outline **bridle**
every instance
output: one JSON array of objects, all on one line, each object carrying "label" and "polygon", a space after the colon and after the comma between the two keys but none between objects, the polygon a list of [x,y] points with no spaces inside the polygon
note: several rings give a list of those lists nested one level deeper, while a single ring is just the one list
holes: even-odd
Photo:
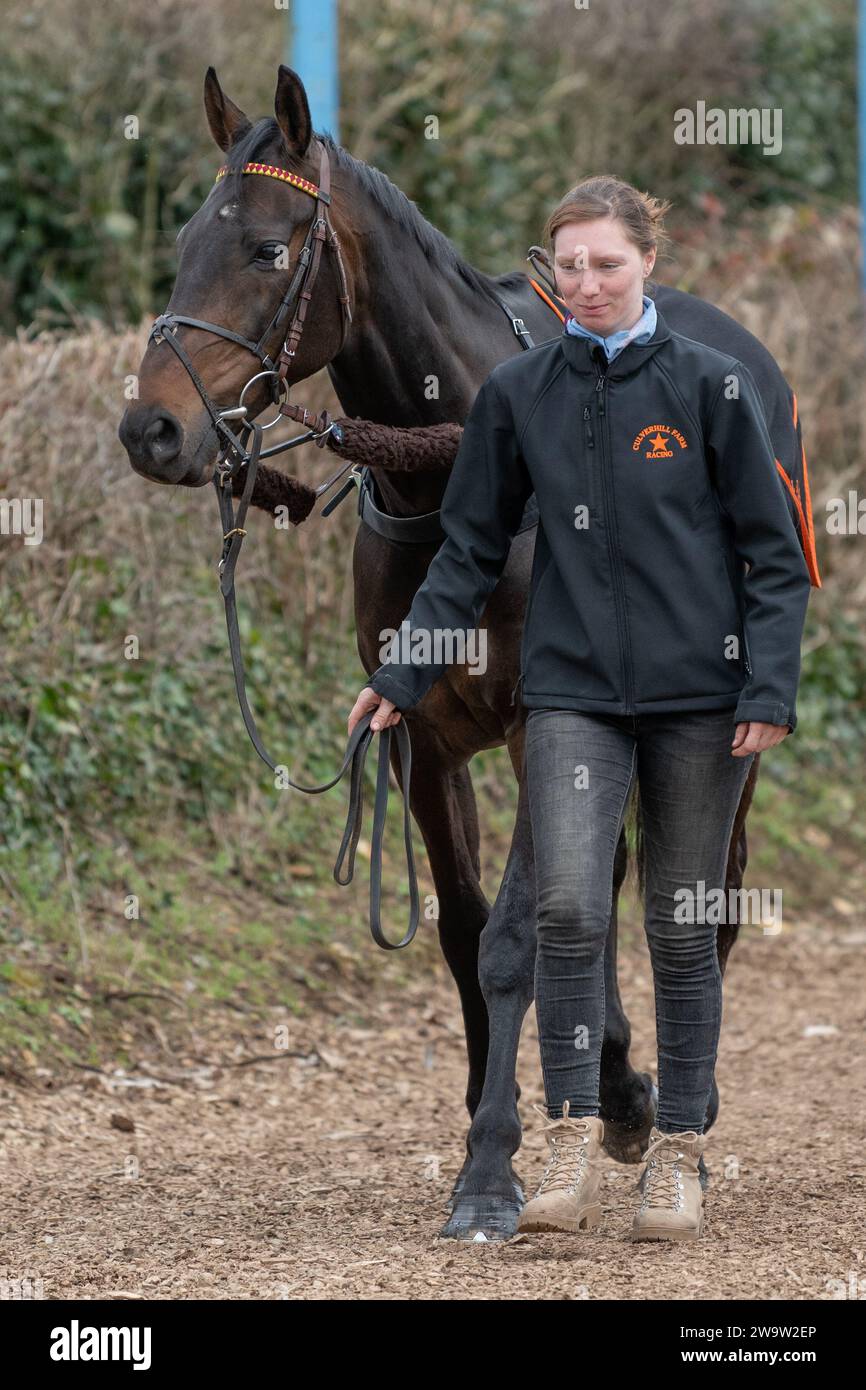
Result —
[{"label": "bridle", "polygon": [[[235,571],[245,532],[244,526],[260,460],[313,441],[321,448],[329,434],[340,439],[340,428],[324,411],[318,416],[290,403],[286,377],[298,350],[325,242],[334,255],[340,283],[341,338],[338,353],[344,344],[352,314],[338,238],[330,222],[330,163],[326,145],[315,137],[321,148],[318,185],[282,168],[262,163],[247,163],[234,173],[274,177],[312,196],[320,206],[307,231],[294,274],[269,323],[257,343],[219,324],[167,311],[155,320],[147,342],[167,344],[182,363],[210,416],[221,446],[213,478],[218,500],[223,546],[218,567],[237,697],[247,732],[259,756],[284,784],[304,793],[317,794],[335,786],[351,766],[349,809],[344,834],[333,872],[335,880],[343,886],[352,881],[356,849],[362,828],[364,762],[373,735],[370,725],[375,711],[368,712],[356,724],[349,739],[343,764],[333,780],[318,786],[304,786],[291,780],[285,766],[272,760],[261,739],[247,699],[236,604]],[[420,914],[409,805],[412,748],[404,720],[381,731],[371,841],[370,894],[370,927],[375,942],[386,950],[408,946],[416,932]],[[393,728],[397,740],[404,802],[404,835],[410,896],[409,924],[402,940],[393,944],[382,933],[380,909],[382,852],[389,787],[390,736]],[[181,325],[204,330],[235,343],[257,357],[262,369],[248,380],[235,407],[220,409],[212,400],[175,330]],[[276,418],[264,426],[247,419],[246,392],[263,377],[271,378],[272,399],[279,405]],[[283,415],[311,428],[296,437],[262,451],[262,437]],[[266,350],[292,310],[294,315],[275,361]],[[236,513],[233,501],[232,478],[243,466],[248,469]],[[352,465],[351,459],[315,490],[317,497],[333,485]],[[225,165],[216,173],[217,182],[231,170]],[[238,435],[229,427],[229,421],[240,421]],[[340,872],[348,848],[347,876]]]},{"label": "bridle", "polygon": [[[297,353],[320,265],[322,248],[325,241],[334,255],[340,283],[341,338],[337,353],[342,349],[352,316],[339,239],[330,222],[330,162],[326,145],[318,140],[321,149],[318,185],[290,171],[269,164],[250,162],[234,171],[223,165],[217,172],[215,183],[230,173],[271,177],[302,190],[323,206],[310,222],[292,279],[262,335],[256,342],[222,325],[169,311],[159,316],[153,324],[148,342],[167,342],[185,368],[211,418],[214,427],[224,447],[217,469],[221,468],[228,452],[233,451],[234,461],[229,473],[249,462],[250,454],[226,422],[237,420],[244,422],[247,414],[244,397],[254,383],[266,376],[271,378],[272,399],[279,404],[279,415],[262,429],[272,428],[282,414],[298,419],[297,408],[289,407],[286,377]],[[176,336],[176,328],[183,325],[207,331],[243,347],[258,359],[262,369],[249,379],[241,391],[237,406],[221,409],[212,400],[185,349]],[[323,443],[331,427],[328,422],[322,431],[313,430],[261,452],[262,459],[312,440]],[[293,308],[295,313],[275,361],[266,349]],[[307,411],[301,413],[306,424]]]}]

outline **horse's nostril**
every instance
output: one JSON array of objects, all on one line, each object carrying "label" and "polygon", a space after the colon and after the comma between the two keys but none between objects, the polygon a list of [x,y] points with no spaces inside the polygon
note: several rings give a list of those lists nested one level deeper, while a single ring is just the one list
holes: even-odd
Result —
[{"label": "horse's nostril", "polygon": [[144,447],[151,460],[156,463],[166,463],[175,458],[180,451],[182,443],[182,432],[177,422],[171,416],[159,416],[148,425],[143,434]]}]

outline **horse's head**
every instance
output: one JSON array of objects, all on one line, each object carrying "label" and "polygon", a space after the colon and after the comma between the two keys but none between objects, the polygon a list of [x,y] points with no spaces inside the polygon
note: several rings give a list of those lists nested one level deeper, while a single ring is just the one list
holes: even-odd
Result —
[{"label": "horse's head", "polygon": [[[343,342],[349,314],[342,258],[329,233],[314,258],[313,226],[329,209],[316,195],[324,146],[314,134],[305,89],[296,73],[281,65],[275,97],[275,116],[253,124],[222,91],[213,68],[205,78],[205,107],[211,133],[226,157],[226,167],[201,207],[178,234],[179,264],[163,330],[153,333],[139,370],[138,399],[126,410],[118,431],[134,470],[157,482],[201,486],[210,480],[221,440],[213,414],[237,407],[242,390],[252,377],[277,363],[283,350],[281,373],[287,386],[307,377],[333,359]],[[243,395],[249,421],[276,397],[277,375],[265,373]],[[244,175],[250,162],[278,171],[276,176]],[[300,293],[311,285],[305,266],[318,259],[310,299]],[[303,322],[302,342],[291,332],[300,303]],[[210,325],[202,328],[172,319],[173,315]]]}]

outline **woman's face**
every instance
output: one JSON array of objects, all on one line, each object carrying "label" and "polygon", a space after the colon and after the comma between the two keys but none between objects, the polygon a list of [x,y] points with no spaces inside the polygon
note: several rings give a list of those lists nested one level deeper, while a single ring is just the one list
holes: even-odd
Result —
[{"label": "woman's face", "polygon": [[655,251],[643,254],[629,238],[622,223],[616,218],[608,216],[593,220],[568,223],[558,228],[553,241],[555,278],[558,292],[580,325],[604,337],[632,326],[642,314],[643,281],[652,270],[655,260]]}]

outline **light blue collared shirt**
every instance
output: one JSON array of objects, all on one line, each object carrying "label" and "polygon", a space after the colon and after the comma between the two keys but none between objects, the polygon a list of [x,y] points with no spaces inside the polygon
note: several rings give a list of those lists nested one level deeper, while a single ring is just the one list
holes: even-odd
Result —
[{"label": "light blue collared shirt", "polygon": [[644,309],[643,314],[630,329],[620,330],[605,338],[589,330],[579,323],[570,312],[567,316],[564,331],[574,336],[583,336],[601,345],[609,363],[619,354],[627,344],[633,341],[644,343],[652,337],[656,329],[657,317],[655,304],[648,296],[642,295]]}]

